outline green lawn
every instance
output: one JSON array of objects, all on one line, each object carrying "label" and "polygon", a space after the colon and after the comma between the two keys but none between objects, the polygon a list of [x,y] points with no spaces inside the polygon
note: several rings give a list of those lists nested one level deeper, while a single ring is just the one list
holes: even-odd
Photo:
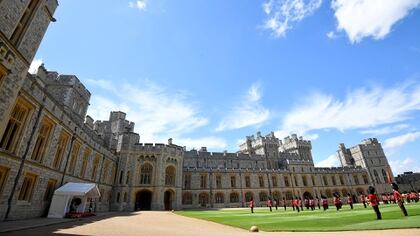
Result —
[{"label": "green lawn", "polygon": [[403,217],[397,205],[380,205],[380,210],[384,219],[380,221],[376,220],[376,215],[371,207],[364,209],[362,205],[355,205],[355,210],[349,210],[349,206],[344,205],[342,210],[338,212],[330,206],[330,209],[325,212],[321,210],[309,211],[305,209],[304,211],[299,213],[295,212],[289,207],[285,213],[283,208],[269,212],[268,208],[256,208],[253,215],[249,209],[232,209],[210,210],[193,210],[177,211],[176,213],[180,215],[190,217],[207,220],[248,230],[251,226],[256,225],[263,231],[332,231],[355,230],[382,229],[409,228],[420,228],[420,202],[413,204],[406,204],[409,217]]}]

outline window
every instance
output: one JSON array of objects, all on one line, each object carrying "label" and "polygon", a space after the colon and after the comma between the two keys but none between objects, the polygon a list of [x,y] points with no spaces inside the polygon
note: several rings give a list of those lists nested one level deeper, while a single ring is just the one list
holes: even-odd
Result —
[{"label": "window", "polygon": [[343,176],[339,176],[340,184],[343,185],[344,185],[344,181]]},{"label": "window", "polygon": [[146,163],[141,166],[140,179],[140,184],[146,185],[151,184],[153,168],[151,164]]},{"label": "window", "polygon": [[219,204],[224,203],[224,194],[219,192],[220,193],[216,193],[215,198],[215,203]]},{"label": "window", "polygon": [[93,166],[91,175],[91,179],[94,181],[96,181],[97,173],[98,168],[101,156],[97,153],[95,156],[94,163],[93,161]]},{"label": "window", "polygon": [[111,182],[111,183],[115,183],[117,174],[117,171],[115,163],[113,163],[112,166],[112,172],[111,179],[112,177]]},{"label": "window", "polygon": [[336,180],[335,176],[330,177],[332,178],[333,187],[334,186],[338,185],[336,184]]},{"label": "window", "polygon": [[302,180],[303,184],[306,188],[307,185],[308,187],[307,178],[306,176],[302,176]]},{"label": "window", "polygon": [[236,188],[236,177],[235,176],[231,176],[230,181],[231,179],[231,186],[232,188]]},{"label": "window", "polygon": [[192,194],[188,192],[186,193],[184,193],[182,197],[182,204],[187,205],[191,205],[192,203]]},{"label": "window", "polygon": [[218,175],[216,177],[216,188],[221,189],[222,188],[222,184],[221,177],[222,176]]},{"label": "window", "polygon": [[231,203],[235,203],[239,202],[239,197],[238,193],[231,193],[230,196],[230,201]]},{"label": "window", "polygon": [[285,195],[287,196],[285,198],[288,200],[292,200],[293,199],[293,195],[291,191],[287,191]]},{"label": "window", "polygon": [[191,176],[190,174],[186,174],[185,176],[184,174],[184,188],[186,189],[190,189],[191,187]]},{"label": "window", "polygon": [[327,189],[326,192],[326,194],[328,198],[332,198],[332,194],[331,190]]},{"label": "window", "polygon": [[376,182],[376,183],[380,183],[380,180],[378,174],[376,170],[374,170],[374,174]]},{"label": "window", "polygon": [[383,168],[382,170],[382,174],[384,183],[387,183],[388,181],[388,176],[385,170]]},{"label": "window", "polygon": [[298,186],[298,182],[296,176],[294,176],[294,183],[296,187]]},{"label": "window", "polygon": [[118,202],[119,204],[120,200],[120,192],[117,192],[117,195],[116,202]]},{"label": "window", "polygon": [[260,191],[259,196],[260,201],[267,201],[268,200],[267,193],[265,192],[261,192]]},{"label": "window", "polygon": [[109,175],[108,176],[109,166],[110,162],[106,160],[103,161],[105,162],[104,165],[102,177],[102,181],[105,183],[108,183]]},{"label": "window", "polygon": [[0,196],[1,194],[3,189],[6,183],[7,177],[9,172],[9,168],[8,168],[1,166],[0,167]]},{"label": "window", "polygon": [[356,185],[357,185],[361,184],[359,183],[359,179],[357,175],[353,175],[353,178]]},{"label": "window", "polygon": [[127,197],[128,199],[127,195],[127,192],[124,192],[123,198],[123,202],[127,202]]},{"label": "window", "polygon": [[53,179],[49,179],[47,185],[44,195],[44,201],[51,201],[56,185],[57,181]]},{"label": "window", "polygon": [[323,176],[323,182],[325,186],[328,186],[328,181],[326,176]]},{"label": "window", "polygon": [[245,184],[247,188],[250,188],[251,186],[250,176],[245,176]]},{"label": "window", "polygon": [[276,176],[272,176],[272,183],[273,187],[277,187],[278,186],[277,181],[277,177]]},{"label": "window", "polygon": [[119,183],[122,184],[123,182],[124,171],[122,169],[120,172]]},{"label": "window", "polygon": [[26,173],[22,185],[18,198],[19,201],[25,201],[30,202],[32,197],[35,184],[37,177],[36,175],[28,173]]},{"label": "window", "polygon": [[200,178],[200,186],[202,189],[207,188],[207,176],[205,175],[201,175]]},{"label": "window", "polygon": [[125,184],[129,184],[130,175],[130,171],[127,171]]},{"label": "window", "polygon": [[261,188],[264,187],[264,180],[263,176],[259,176],[259,184]]},{"label": "window", "polygon": [[53,163],[53,168],[58,169],[60,168],[65,150],[69,139],[69,135],[64,131],[62,131],[58,141],[58,145],[57,149]]},{"label": "window", "polygon": [[288,177],[285,176],[284,178],[284,182],[286,187],[290,187],[290,183]]},{"label": "window", "polygon": [[207,193],[200,193],[199,196],[199,202],[200,206],[205,207],[206,207],[209,201],[209,197]]},{"label": "window", "polygon": [[31,159],[38,162],[41,162],[45,152],[50,133],[53,127],[53,123],[48,118],[44,118],[39,129],[38,134],[32,154]]},{"label": "window", "polygon": [[363,175],[363,178],[364,184],[368,184],[369,183],[367,175]]},{"label": "window", "polygon": [[6,150],[14,153],[19,141],[22,134],[23,130],[31,109],[31,106],[21,98],[18,98],[15,106],[12,111],[7,125],[2,138],[0,142],[0,147]]},{"label": "window", "polygon": [[253,193],[251,192],[246,192],[245,195],[245,201],[248,202],[252,199],[250,198],[253,198]]},{"label": "window", "polygon": [[36,10],[39,6],[40,0],[31,0],[29,3],[15,29],[10,39],[13,44],[15,45],[19,44],[22,38],[30,23],[30,22],[34,15]]},{"label": "window", "polygon": [[166,168],[165,175],[165,185],[167,185],[171,186],[175,185],[175,167],[171,166],[169,166]]},{"label": "window", "polygon": [[91,155],[91,150],[90,148],[86,148],[84,154],[81,168],[80,173],[80,177],[83,178],[85,177],[85,174],[86,170],[90,155]]},{"label": "window", "polygon": [[313,176],[311,176],[312,182],[312,186],[316,186],[316,184],[315,177]]},{"label": "window", "polygon": [[70,163],[69,168],[69,173],[73,175],[74,175],[74,173],[78,157],[81,145],[79,142],[76,142],[74,145],[71,155]]}]

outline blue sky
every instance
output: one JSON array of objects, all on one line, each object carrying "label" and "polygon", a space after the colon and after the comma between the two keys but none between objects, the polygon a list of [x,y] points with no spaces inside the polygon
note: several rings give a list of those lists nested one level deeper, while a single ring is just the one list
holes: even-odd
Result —
[{"label": "blue sky", "polygon": [[244,137],[260,131],[264,134],[274,131],[281,138],[293,132],[312,140],[314,159],[318,166],[338,165],[333,155],[341,141],[350,147],[369,137],[376,137],[382,142],[395,174],[409,170],[420,171],[420,30],[420,0],[361,0],[356,2],[348,0],[257,0],[253,1],[151,0],[134,1],[88,0],[62,0],[54,18],[58,20],[50,26],[33,65],[45,64],[46,68],[64,74],[76,74],[92,93],[91,104],[88,114],[98,120],[108,119],[110,109],[126,111],[128,120],[136,121],[136,132],[140,133],[142,142],[164,142],[172,136],[175,143],[189,148],[205,146],[212,151],[235,150]]}]

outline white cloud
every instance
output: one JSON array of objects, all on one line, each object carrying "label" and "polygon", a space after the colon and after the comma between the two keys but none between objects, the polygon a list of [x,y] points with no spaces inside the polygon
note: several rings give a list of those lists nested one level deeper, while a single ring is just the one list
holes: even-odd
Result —
[{"label": "white cloud", "polygon": [[391,160],[389,163],[392,169],[394,176],[396,176],[405,172],[411,171],[416,172],[420,172],[420,164],[413,158],[409,157],[402,160]]},{"label": "white cloud", "polygon": [[129,2],[129,7],[132,8],[136,8],[140,10],[145,10],[147,6],[147,1],[145,0],[140,0],[133,2]]},{"label": "white cloud", "polygon": [[180,137],[184,134],[192,131],[207,124],[208,120],[200,115],[197,106],[194,102],[189,101],[190,98],[180,91],[168,91],[164,88],[147,80],[139,81],[140,86],[137,87],[132,84],[114,84],[109,81],[97,80],[89,80],[88,84],[102,88],[107,94],[107,98],[94,94],[92,98],[91,106],[88,112],[94,119],[108,119],[110,110],[120,110],[127,113],[127,119],[136,122],[135,131],[141,133],[141,139],[145,142],[149,142],[153,141],[164,142],[170,137],[175,138]]},{"label": "white cloud", "polygon": [[41,59],[34,59],[31,64],[28,71],[31,74],[37,74],[38,70],[39,67],[43,64],[43,60]]},{"label": "white cloud", "polygon": [[327,33],[326,36],[331,39],[333,39],[337,37],[338,36],[334,33],[336,32],[331,31]]},{"label": "white cloud", "polygon": [[346,97],[342,100],[320,93],[316,93],[312,95],[308,95],[306,100],[302,103],[296,106],[286,114],[282,122],[281,130],[300,134],[304,134],[309,131],[324,129],[337,129],[341,131],[352,129],[365,129],[387,124],[391,124],[404,121],[410,119],[410,114],[420,109],[420,85],[415,83],[406,83],[406,84],[390,88],[374,87],[368,88],[364,87],[348,92]]},{"label": "white cloud", "polygon": [[293,25],[301,21],[306,17],[312,15],[314,11],[318,9],[322,5],[322,0],[268,0],[263,3],[263,9],[266,15],[267,15],[267,19],[264,24],[264,28],[272,30],[275,37],[285,37],[287,30],[291,29]]},{"label": "white cloud", "polygon": [[337,157],[338,156],[334,155],[335,154],[331,155],[327,158],[315,164],[316,167],[337,167],[341,166],[340,162]]},{"label": "white cloud", "polygon": [[389,34],[393,25],[408,15],[411,10],[420,6],[420,0],[333,0],[331,4],[332,9],[335,11],[335,16],[338,22],[337,31],[345,31],[349,39],[352,43],[359,42],[366,37],[371,37],[377,40],[382,39]]},{"label": "white cloud", "polygon": [[405,129],[409,127],[409,125],[407,124],[397,124],[399,125],[387,126],[381,128],[375,129],[362,130],[360,133],[364,134],[373,135],[382,135],[394,133],[398,132]]},{"label": "white cloud", "polygon": [[207,147],[208,150],[219,150],[224,149],[228,146],[225,140],[221,138],[210,136],[212,137],[192,138],[177,138],[173,140],[174,143],[180,146],[186,146],[188,150],[192,148],[199,149],[202,147]]},{"label": "white cloud", "polygon": [[249,89],[244,97],[231,109],[227,113],[226,117],[223,118],[216,129],[216,131],[220,131],[236,129],[242,128],[250,126],[257,126],[263,123],[269,119],[270,115],[270,111],[261,104],[261,99],[262,95],[260,83],[254,83]]},{"label": "white cloud", "polygon": [[420,131],[416,131],[418,132],[414,132],[408,133],[394,137],[390,138],[385,140],[383,147],[385,149],[394,149],[403,146],[408,143],[412,142],[420,138]]}]

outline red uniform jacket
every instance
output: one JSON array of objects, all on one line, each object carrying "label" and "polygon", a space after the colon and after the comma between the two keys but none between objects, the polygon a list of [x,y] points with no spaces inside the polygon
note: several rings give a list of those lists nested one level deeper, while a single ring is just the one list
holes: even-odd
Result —
[{"label": "red uniform jacket", "polygon": [[328,200],[326,199],[322,199],[322,205],[328,205]]},{"label": "red uniform jacket", "polygon": [[372,207],[377,206],[378,206],[378,200],[376,195],[374,194],[370,194],[368,195],[368,199],[370,203],[370,204]]},{"label": "red uniform jacket", "polygon": [[366,198],[363,194],[360,198],[362,203],[366,202]]},{"label": "red uniform jacket", "polygon": [[348,204],[354,203],[353,202],[353,201],[352,197],[348,197],[348,201],[347,199]]},{"label": "red uniform jacket", "polygon": [[401,201],[402,199],[402,198],[401,194],[397,191],[394,190],[393,192],[393,196],[396,201]]},{"label": "red uniform jacket", "polygon": [[268,200],[267,203],[267,205],[268,207],[272,207],[272,200]]},{"label": "red uniform jacket", "polygon": [[334,197],[334,204],[337,205],[341,204],[341,201],[339,197]]},{"label": "red uniform jacket", "polygon": [[252,208],[254,207],[254,201],[253,200],[249,202],[249,207]]}]

